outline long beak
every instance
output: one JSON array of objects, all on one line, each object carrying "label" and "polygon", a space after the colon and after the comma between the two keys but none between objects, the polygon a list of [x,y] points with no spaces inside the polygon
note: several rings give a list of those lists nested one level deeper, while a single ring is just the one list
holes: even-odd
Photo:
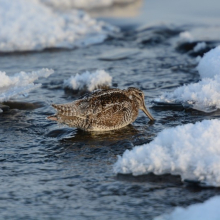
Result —
[{"label": "long beak", "polygon": [[144,104],[143,105],[142,111],[148,116],[150,120],[154,121],[155,120],[149,112]]}]

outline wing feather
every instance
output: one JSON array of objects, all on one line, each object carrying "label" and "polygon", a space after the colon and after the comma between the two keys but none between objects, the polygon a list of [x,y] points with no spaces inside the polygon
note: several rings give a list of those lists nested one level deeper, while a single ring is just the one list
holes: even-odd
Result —
[{"label": "wing feather", "polygon": [[107,90],[100,90],[93,92],[91,96],[87,96],[82,99],[74,101],[74,102],[63,104],[57,104],[51,105],[57,110],[59,114],[69,116],[75,116],[80,118],[85,119],[89,117],[91,119],[100,121],[100,119],[104,120],[103,116],[104,117],[112,118],[113,117],[122,117],[130,108],[131,110],[131,100],[124,94],[118,89],[111,89]]}]

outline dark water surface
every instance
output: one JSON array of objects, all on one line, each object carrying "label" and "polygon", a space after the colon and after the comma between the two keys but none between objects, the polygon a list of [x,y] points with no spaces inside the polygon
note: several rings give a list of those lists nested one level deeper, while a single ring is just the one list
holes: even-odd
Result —
[{"label": "dark water surface", "polygon": [[[15,103],[5,103],[12,108],[0,115],[0,160],[1,164],[0,187],[0,219],[7,219],[149,219],[170,211],[176,206],[185,206],[204,201],[214,195],[220,195],[220,188],[201,188],[197,186],[180,182],[180,177],[167,175],[159,176],[150,175],[135,177],[128,175],[114,175],[112,168],[117,159],[117,155],[122,155],[125,150],[149,142],[156,136],[158,132],[166,128],[197,121],[220,117],[220,112],[209,114],[180,107],[158,106],[152,104],[151,100],[166,91],[170,91],[179,86],[200,80],[196,68],[197,62],[189,43],[182,46],[183,50],[179,51],[176,42],[180,32],[189,30],[189,24],[176,26],[159,25],[148,28],[124,30],[116,36],[110,38],[102,44],[74,50],[49,51],[28,53],[1,54],[0,59],[1,71],[5,71],[9,74],[21,71],[28,71],[37,70],[45,67],[54,69],[55,73],[47,79],[41,79],[37,81],[42,83],[42,87],[31,92],[28,97],[19,98],[17,101],[33,104]],[[65,92],[62,86],[64,80],[77,73],[96,69],[105,69],[113,78],[113,84],[122,89],[131,86],[140,88],[144,91],[147,105],[156,121],[152,124],[142,112],[134,123],[122,129],[110,132],[98,133],[91,133],[68,127],[46,120],[47,116],[53,114],[54,110],[49,104],[71,102],[79,97]],[[210,48],[216,46],[219,41],[209,41]],[[198,26],[190,27],[194,31]]]}]

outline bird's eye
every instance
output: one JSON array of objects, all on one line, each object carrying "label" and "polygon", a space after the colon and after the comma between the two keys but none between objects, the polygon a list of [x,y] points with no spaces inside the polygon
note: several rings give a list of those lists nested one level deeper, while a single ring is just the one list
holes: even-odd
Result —
[{"label": "bird's eye", "polygon": [[142,93],[139,93],[140,96],[142,96]]}]

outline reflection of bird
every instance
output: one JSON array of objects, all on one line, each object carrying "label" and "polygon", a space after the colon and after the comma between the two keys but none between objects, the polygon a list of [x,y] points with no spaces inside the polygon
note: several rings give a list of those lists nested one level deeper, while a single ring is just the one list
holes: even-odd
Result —
[{"label": "reflection of bird", "polygon": [[53,104],[52,106],[58,110],[58,114],[53,116],[49,116],[48,119],[57,121],[75,127],[85,130],[90,131],[104,131],[118,129],[127,125],[135,121],[138,115],[138,110],[141,109],[151,120],[155,120],[148,111],[145,105],[144,100],[144,93],[140,90],[136,88],[131,87],[126,90],[114,89],[98,90],[94,91],[91,95],[88,95],[83,98],[70,103],[64,104]]}]

